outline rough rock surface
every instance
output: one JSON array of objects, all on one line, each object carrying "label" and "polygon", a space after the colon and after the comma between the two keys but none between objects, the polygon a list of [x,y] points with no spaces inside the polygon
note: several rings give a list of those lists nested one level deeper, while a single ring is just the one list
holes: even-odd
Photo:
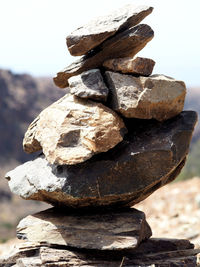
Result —
[{"label": "rough rock surface", "polygon": [[157,239],[153,238],[144,242],[136,249],[125,251],[109,251],[87,250],[73,250],[68,247],[59,246],[29,242],[19,245],[6,255],[0,258],[0,262],[1,266],[5,266],[5,264],[13,265],[14,263],[16,267],[21,267],[46,266],[58,266],[62,267],[73,266],[97,266],[101,267],[103,266],[108,267],[131,266],[136,267],[141,266],[145,267],[156,266],[163,267],[180,266],[195,267],[197,259],[196,255],[200,252],[198,249],[193,249],[194,246],[188,240],[174,239],[163,239],[159,238]]},{"label": "rough rock surface", "polygon": [[17,227],[17,237],[28,240],[30,242],[39,242],[51,244],[64,245],[77,248],[105,250],[119,250],[136,248],[143,240],[147,239],[152,235],[151,230],[146,221],[144,213],[135,209],[131,209],[129,208],[121,211],[105,212],[69,212],[71,211],[66,212],[52,208],[33,215],[30,215],[20,221]]},{"label": "rough rock surface", "polygon": [[41,112],[39,116],[32,122],[27,131],[24,138],[23,145],[26,152],[31,153],[43,149],[43,152],[50,163],[65,164],[74,164],[82,162],[92,157],[94,154],[107,151],[122,141],[125,130],[124,124],[121,118],[113,111],[101,104],[87,100],[81,99],[68,94]]},{"label": "rough rock surface", "polygon": [[111,92],[110,103],[110,107],[116,111],[121,113],[125,117],[129,118],[150,119],[155,119],[161,121],[166,120],[175,116],[179,114],[183,110],[186,91],[184,82],[175,80],[175,79],[162,75],[153,75],[149,77],[135,77],[128,75],[107,71],[105,74],[107,79],[107,83],[109,88]]},{"label": "rough rock surface", "polygon": [[152,73],[155,63],[155,61],[151,60],[153,59],[138,57],[134,58],[117,58],[108,60],[103,63],[103,66],[107,69],[116,72],[126,73],[130,73],[136,75],[148,76]]},{"label": "rough rock surface", "polygon": [[90,22],[86,25],[80,27],[71,33],[66,39],[68,48],[71,55],[78,56],[86,54],[89,50],[93,49],[100,44],[109,37],[114,35],[117,31],[121,31],[134,26],[139,23],[148,15],[152,12],[153,8],[148,6],[143,6],[127,5],[111,13],[111,14],[101,17],[96,18]]},{"label": "rough rock surface", "polygon": [[86,71],[82,73],[79,75],[71,77],[68,81],[69,81],[70,93],[81,98],[97,100],[102,101],[106,101],[107,99],[108,93],[109,91],[107,87],[104,82],[103,78],[99,69],[91,69],[93,70]]},{"label": "rough rock surface", "polygon": [[153,37],[154,33],[150,26],[143,24],[138,25],[117,34],[105,41],[99,46],[90,53],[85,56],[81,57],[81,58],[70,65],[63,70],[57,73],[57,75],[54,79],[55,84],[59,87],[64,88],[68,86],[68,79],[73,76],[80,74],[85,71],[96,68],[101,67],[104,61],[108,59],[116,58],[120,57],[132,57],[138,53]]},{"label": "rough rock surface", "polygon": [[26,163],[7,173],[6,177],[9,181],[9,185],[12,192],[26,199],[31,199],[43,201],[56,205],[62,205],[72,207],[85,207],[133,205],[143,200],[156,190],[176,178],[184,164],[184,161],[187,154],[193,130],[197,120],[197,116],[195,112],[191,111],[185,111],[174,118],[161,123],[153,120],[143,120],[129,119],[126,124],[129,131],[122,142],[108,152],[97,155],[85,162],[77,165],[65,165],[61,166],[57,165],[51,165],[42,157]]}]

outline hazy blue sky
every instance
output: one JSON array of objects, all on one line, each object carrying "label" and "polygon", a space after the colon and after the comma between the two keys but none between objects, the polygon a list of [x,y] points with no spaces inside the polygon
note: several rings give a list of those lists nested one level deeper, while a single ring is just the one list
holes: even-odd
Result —
[{"label": "hazy blue sky", "polygon": [[154,73],[162,73],[185,81],[188,86],[200,86],[200,0],[118,0],[75,0],[71,1],[67,0],[0,0],[0,34],[1,38],[0,51],[0,68],[8,68],[18,73],[25,72],[35,75],[48,75],[52,76],[77,58],[70,56],[67,50],[65,42],[65,37],[72,31],[96,16],[105,14],[112,10],[122,6],[128,3],[145,4],[150,5],[154,7],[154,12],[143,21],[147,23],[154,29],[155,35],[154,39],[138,54],[141,56],[150,57],[156,61],[156,65],[154,69]]}]

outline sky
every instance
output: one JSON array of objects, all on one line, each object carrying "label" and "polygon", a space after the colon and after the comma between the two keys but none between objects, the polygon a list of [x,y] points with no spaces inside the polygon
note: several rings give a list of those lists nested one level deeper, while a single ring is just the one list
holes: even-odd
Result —
[{"label": "sky", "polygon": [[200,9],[200,0],[102,0],[98,1],[92,0],[75,0],[71,1],[65,0],[0,0],[0,68],[9,69],[16,73],[29,73],[35,76],[53,76],[76,59],[70,55],[67,49],[65,40],[67,35],[78,27],[86,23],[90,20],[97,16],[106,15],[111,11],[121,7],[128,3],[149,5],[154,7],[154,11],[148,17],[144,19],[142,23],[147,23],[152,27],[155,33],[155,38],[137,55],[152,58],[156,63],[153,74],[160,73],[185,81],[187,86],[200,86],[200,17],[199,13]]}]

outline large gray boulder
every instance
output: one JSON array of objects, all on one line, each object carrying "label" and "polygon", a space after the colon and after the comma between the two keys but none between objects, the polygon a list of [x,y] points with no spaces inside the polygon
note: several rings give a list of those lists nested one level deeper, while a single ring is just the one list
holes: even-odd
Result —
[{"label": "large gray boulder", "polygon": [[66,39],[68,48],[71,55],[78,56],[86,54],[89,50],[93,49],[100,44],[105,40],[110,37],[114,35],[117,31],[121,31],[134,26],[139,23],[148,15],[152,12],[153,8],[148,6],[137,6],[129,4],[119,9],[114,11],[110,14],[100,17],[94,19],[86,25],[80,27],[74,31],[69,35],[68,35]]},{"label": "large gray boulder", "polygon": [[7,173],[6,177],[8,180],[11,191],[25,199],[30,199],[42,201],[55,205],[73,207],[88,207],[133,205],[143,200],[160,187],[174,180],[184,165],[186,155],[187,155],[193,130],[197,120],[197,114],[192,111],[186,111],[172,119],[162,122],[129,119],[126,123],[129,131],[124,140],[114,148],[107,152],[95,156],[89,160],[83,163],[75,165],[52,165],[47,162],[44,157],[40,157],[34,160],[26,163]]},{"label": "large gray boulder", "polygon": [[124,31],[118,33],[112,37],[105,41],[90,53],[82,57],[67,67],[63,70],[57,73],[57,75],[54,79],[55,84],[59,87],[64,88],[69,86],[68,79],[73,76],[78,75],[85,71],[96,68],[101,67],[104,61],[108,60],[113,58],[132,57],[138,53],[153,37],[154,33],[150,26],[144,24],[140,24],[135,26]]}]

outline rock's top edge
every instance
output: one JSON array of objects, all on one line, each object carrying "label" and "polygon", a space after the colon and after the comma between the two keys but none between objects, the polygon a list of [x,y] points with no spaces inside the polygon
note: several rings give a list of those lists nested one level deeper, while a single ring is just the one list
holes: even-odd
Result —
[{"label": "rock's top edge", "polygon": [[71,55],[78,56],[83,55],[100,44],[107,39],[115,34],[116,32],[121,31],[136,25],[141,22],[144,18],[152,12],[153,7],[147,6],[138,6],[130,4],[125,6],[114,11],[107,15],[99,17],[93,19],[85,25],[78,28],[68,35],[66,39],[67,44],[69,51]]}]

